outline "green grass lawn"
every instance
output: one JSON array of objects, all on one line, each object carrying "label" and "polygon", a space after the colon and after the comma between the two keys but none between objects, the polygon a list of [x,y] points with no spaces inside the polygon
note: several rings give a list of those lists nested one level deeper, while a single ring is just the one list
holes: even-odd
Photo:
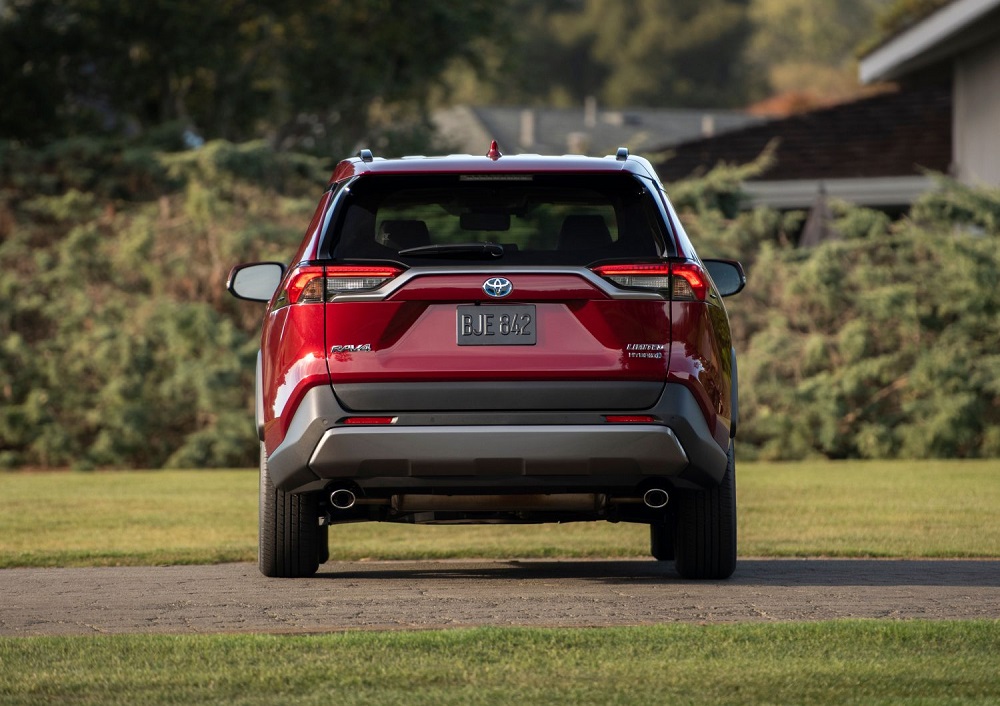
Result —
[{"label": "green grass lawn", "polygon": [[[938,461],[743,463],[738,468],[740,555],[747,556],[999,557],[1000,549],[1000,460],[984,461]],[[0,567],[168,564],[255,560],[256,553],[257,473],[250,470],[0,473]],[[646,526],[602,523],[516,526],[423,526],[365,523],[331,527],[331,556],[335,559],[409,559],[443,557],[647,557],[648,533]]]},{"label": "green grass lawn", "polygon": [[7,704],[429,704],[437,706],[452,704],[759,704],[994,704],[1000,702],[1000,621],[908,622],[849,621],[805,624],[687,625],[568,630],[511,628],[382,633],[359,632],[310,636],[224,635],[209,636],[120,636],[0,639],[0,702]]},{"label": "green grass lawn", "polygon": [[[842,621],[806,624],[680,625],[592,629],[485,628],[468,630],[310,635],[190,635],[0,638],[0,703],[5,704],[363,704],[718,704],[722,703],[873,704],[1000,704],[1000,621]],[[738,472],[742,556],[1000,557],[1000,461],[741,464]],[[255,470],[70,473],[0,473],[0,567],[183,563],[252,560],[255,554],[257,480]],[[648,540],[645,526],[587,523],[570,525],[435,527],[359,524],[331,528],[333,558],[647,556]]]}]

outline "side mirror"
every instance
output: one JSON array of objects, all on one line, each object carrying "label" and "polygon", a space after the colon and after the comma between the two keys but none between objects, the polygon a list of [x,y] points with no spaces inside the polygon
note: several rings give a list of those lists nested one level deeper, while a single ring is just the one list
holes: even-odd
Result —
[{"label": "side mirror", "polygon": [[746,276],[741,264],[734,260],[708,259],[703,262],[719,292],[724,297],[734,295],[742,291],[746,284]]},{"label": "side mirror", "polygon": [[269,302],[283,277],[285,269],[284,264],[273,262],[263,262],[238,265],[231,270],[227,282],[227,290],[238,298],[252,301]]}]

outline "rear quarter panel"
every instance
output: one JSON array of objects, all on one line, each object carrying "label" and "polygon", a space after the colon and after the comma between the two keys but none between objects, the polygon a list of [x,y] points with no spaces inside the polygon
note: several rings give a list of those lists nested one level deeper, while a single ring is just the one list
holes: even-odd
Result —
[{"label": "rear quarter panel", "polygon": [[733,413],[734,366],[731,335],[727,312],[721,304],[698,302],[672,302],[671,307],[672,331],[668,381],[684,384],[693,392],[704,414],[710,430],[720,447],[728,449]]},{"label": "rear quarter panel", "polygon": [[291,417],[305,393],[313,386],[329,384],[324,337],[324,306],[285,306],[268,312],[263,328],[261,366],[263,426],[265,448],[270,454],[284,439]]}]

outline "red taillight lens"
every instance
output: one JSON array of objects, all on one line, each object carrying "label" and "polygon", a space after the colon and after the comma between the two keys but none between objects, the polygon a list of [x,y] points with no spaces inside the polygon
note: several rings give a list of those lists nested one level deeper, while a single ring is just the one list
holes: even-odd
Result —
[{"label": "red taillight lens", "polygon": [[370,416],[366,417],[349,417],[342,420],[342,423],[349,425],[384,425],[393,424],[397,418],[393,417],[375,417]]},{"label": "red taillight lens", "polygon": [[674,300],[703,301],[708,293],[708,280],[701,267],[693,263],[657,263],[651,264],[617,265],[605,265],[594,268],[594,272],[621,287],[654,290],[669,294],[670,298]]},{"label": "red taillight lens", "polygon": [[647,415],[605,415],[605,421],[609,423],[627,424],[644,423],[654,423],[657,421],[655,417]]},{"label": "red taillight lens", "polygon": [[323,268],[316,266],[299,267],[291,273],[288,279],[287,291],[288,303],[295,304],[300,302],[309,303],[322,302],[324,297],[324,283]]},{"label": "red taillight lens", "polygon": [[404,271],[390,266],[305,266],[296,269],[289,275],[287,289],[288,304],[307,303],[321,303],[329,300],[338,294],[371,291],[377,289]]},{"label": "red taillight lens", "polygon": [[671,268],[672,280],[672,287],[671,298],[675,300],[704,301],[708,291],[708,279],[701,267],[693,263],[674,263]]}]

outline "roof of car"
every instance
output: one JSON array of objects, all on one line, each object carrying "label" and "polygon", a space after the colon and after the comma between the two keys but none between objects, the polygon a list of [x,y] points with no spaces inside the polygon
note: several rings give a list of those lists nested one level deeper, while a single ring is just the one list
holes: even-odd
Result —
[{"label": "roof of car", "polygon": [[331,177],[331,183],[364,174],[446,174],[450,173],[469,174],[501,174],[554,172],[577,173],[605,173],[625,171],[656,178],[652,168],[644,158],[631,156],[619,157],[612,155],[602,158],[577,155],[547,156],[534,154],[502,155],[495,159],[487,156],[455,155],[432,157],[418,156],[389,159],[373,157],[363,149],[361,154],[365,155],[344,160],[337,165]]}]

